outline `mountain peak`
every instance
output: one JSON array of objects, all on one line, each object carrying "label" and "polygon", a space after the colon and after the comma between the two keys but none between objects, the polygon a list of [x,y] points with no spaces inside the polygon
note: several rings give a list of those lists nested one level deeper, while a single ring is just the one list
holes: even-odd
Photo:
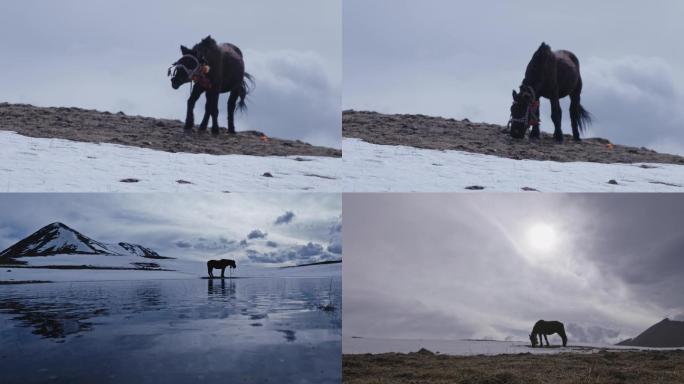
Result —
[{"label": "mountain peak", "polygon": [[626,340],[617,345],[648,347],[684,347],[684,321],[677,321],[666,318],[647,329],[635,338]]},{"label": "mountain peak", "polygon": [[41,228],[32,234],[8,248],[0,253],[0,257],[13,258],[19,257],[42,256],[48,256],[56,254],[109,254],[111,253],[104,244],[89,238],[83,235],[77,231],[60,222],[54,222]]}]

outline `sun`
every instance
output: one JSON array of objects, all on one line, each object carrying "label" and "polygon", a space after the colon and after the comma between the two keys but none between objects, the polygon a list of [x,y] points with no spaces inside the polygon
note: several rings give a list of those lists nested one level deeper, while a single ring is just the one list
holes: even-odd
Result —
[{"label": "sun", "polygon": [[527,239],[530,246],[535,250],[543,252],[548,252],[554,249],[558,241],[558,237],[553,227],[544,223],[538,223],[530,227],[527,233]]}]

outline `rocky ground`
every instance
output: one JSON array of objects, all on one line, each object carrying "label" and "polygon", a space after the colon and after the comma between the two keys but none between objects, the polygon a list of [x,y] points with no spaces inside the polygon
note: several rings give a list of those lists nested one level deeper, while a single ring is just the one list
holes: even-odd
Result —
[{"label": "rocky ground", "polygon": [[221,133],[217,138],[208,133],[199,133],[196,128],[191,134],[184,133],[183,122],[178,120],[160,119],[106,112],[76,108],[51,107],[47,108],[23,104],[0,103],[0,130],[14,131],[25,136],[43,138],[55,138],[94,143],[109,143],[146,148],[170,152],[201,153],[220,155],[236,154],[262,156],[314,156],[341,157],[341,150],[316,146],[297,140],[286,140],[262,136],[262,132],[252,131],[239,132],[235,135],[228,135],[225,129],[221,129]]},{"label": "rocky ground", "polygon": [[[358,138],[370,143],[384,145],[400,145],[426,149],[453,150],[484,154],[514,159],[549,160],[561,162],[630,163],[657,163],[684,164],[684,157],[658,153],[652,150],[612,144],[607,140],[599,138],[584,139],[580,142],[575,142],[570,135],[566,135],[564,144],[557,144],[551,135],[543,132],[540,141],[531,142],[527,139],[517,140],[512,138],[504,126],[482,123],[420,115],[387,115],[374,112],[354,111],[343,111],[343,137]],[[570,132],[570,127],[566,127],[564,132]]]},{"label": "rocky ground", "polygon": [[684,350],[654,351],[603,352],[589,354],[569,353],[542,355],[523,354],[487,356],[451,356],[435,354],[424,349],[418,352],[406,354],[392,353],[373,355],[343,355],[343,382],[349,384],[372,383],[468,383],[479,384],[594,383],[598,384],[609,383],[684,383]]}]

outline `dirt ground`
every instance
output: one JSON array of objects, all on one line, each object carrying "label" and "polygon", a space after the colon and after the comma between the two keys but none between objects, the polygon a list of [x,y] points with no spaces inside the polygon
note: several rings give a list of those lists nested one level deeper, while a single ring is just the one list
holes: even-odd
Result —
[{"label": "dirt ground", "polygon": [[[341,150],[316,146],[297,140],[285,140],[270,137],[264,140],[260,131],[244,131],[230,136],[223,128],[217,138],[209,133],[197,133],[197,125],[192,133],[186,134],[183,129],[183,122],[178,120],[160,119],[106,112],[76,108],[37,107],[25,104],[0,103],[0,130],[14,131],[25,136],[43,138],[58,138],[84,142],[121,144],[170,152],[203,153],[220,155],[235,154],[263,156],[318,156],[341,157]],[[196,116],[197,124],[202,116]]]},{"label": "dirt ground", "polygon": [[591,383],[597,384],[610,383],[684,383],[684,350],[668,351],[651,351],[601,352],[588,354],[578,353],[567,353],[544,355],[523,354],[488,356],[451,356],[435,354],[424,349],[418,352],[406,354],[391,353],[383,354],[343,355],[343,382],[349,384],[376,383],[460,383],[482,384]]},{"label": "dirt ground", "polygon": [[[551,135],[543,132],[540,141],[531,142],[527,139],[513,139],[505,126],[482,123],[420,115],[387,115],[374,112],[352,111],[348,110],[343,112],[343,137],[358,138],[370,143],[385,145],[401,145],[427,149],[446,150],[456,150],[517,159],[549,160],[563,162],[581,161],[603,163],[661,163],[684,164],[684,157],[658,153],[652,150],[611,144],[608,140],[597,138],[584,139],[576,143],[569,134],[565,135],[564,144],[557,144]],[[564,127],[565,134],[571,132],[571,127]]]}]

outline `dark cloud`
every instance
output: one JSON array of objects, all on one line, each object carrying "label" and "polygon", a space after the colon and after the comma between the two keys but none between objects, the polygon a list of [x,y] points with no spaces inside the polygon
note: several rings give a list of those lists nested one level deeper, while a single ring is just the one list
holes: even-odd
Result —
[{"label": "dark cloud", "polygon": [[272,248],[276,248],[278,247],[278,243],[277,243],[273,241],[270,240],[266,242],[266,244],[267,246]]},{"label": "dark cloud", "polygon": [[339,259],[339,255],[334,255],[326,251],[322,245],[310,242],[304,245],[289,247],[270,252],[261,252],[251,249],[247,250],[247,255],[250,261],[261,263],[273,263],[271,264],[287,263],[302,264]]},{"label": "dark cloud", "polygon": [[188,242],[184,241],[178,241],[174,244],[178,247],[181,248],[188,248],[192,247],[192,244]]},{"label": "dark cloud", "polygon": [[247,239],[261,239],[266,238],[268,234],[265,232],[260,231],[262,230],[256,229],[254,230],[253,230],[247,235]]},{"label": "dark cloud", "polygon": [[280,216],[275,219],[274,225],[287,224],[289,223],[294,219],[295,215],[292,211],[287,211],[287,212]]}]

